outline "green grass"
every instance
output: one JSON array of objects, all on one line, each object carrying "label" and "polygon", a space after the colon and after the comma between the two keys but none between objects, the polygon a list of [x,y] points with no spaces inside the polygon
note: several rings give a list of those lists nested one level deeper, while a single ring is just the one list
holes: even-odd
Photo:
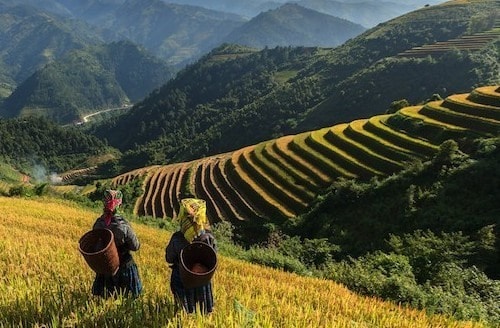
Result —
[{"label": "green grass", "polygon": [[318,184],[304,176],[292,163],[288,162],[286,158],[280,155],[276,150],[276,141],[271,141],[273,142],[268,142],[262,150],[262,155],[268,162],[273,163],[276,168],[281,168],[287,176],[289,176],[293,183],[304,187],[305,190],[313,193],[317,192],[319,187]]},{"label": "green grass", "polygon": [[498,108],[500,105],[500,89],[497,84],[497,86],[493,86],[479,87],[473,90],[470,95],[468,99],[477,103],[494,106]]},{"label": "green grass", "polygon": [[283,84],[287,82],[297,76],[298,72],[297,70],[285,70],[281,71],[275,72],[273,76],[275,81],[278,83]]},{"label": "green grass", "polygon": [[230,165],[231,157],[220,160],[215,166],[214,169],[214,177],[217,181],[219,186],[224,190],[226,196],[238,213],[242,215],[237,217],[240,219],[247,218],[257,218],[263,216],[257,210],[253,208],[241,194],[239,190],[234,186],[227,173],[226,174],[227,165]]},{"label": "green grass", "polygon": [[294,137],[290,145],[290,149],[294,151],[298,155],[303,158],[325,174],[330,177],[331,181],[339,177],[357,177],[352,173],[347,171],[331,161],[331,160],[319,152],[315,150],[309,145],[307,144],[306,139],[310,137],[310,133],[303,133]]},{"label": "green grass", "polygon": [[270,148],[268,142],[266,142],[256,146],[254,150],[251,154],[251,159],[262,171],[275,180],[277,185],[282,188],[291,192],[298,197],[304,202],[309,202],[314,197],[314,193],[303,184],[301,179],[298,182],[294,175],[288,173],[292,169],[284,165],[277,165],[276,162],[269,160],[269,156],[265,149]]},{"label": "green grass", "polygon": [[295,136],[288,136],[277,139],[273,145],[273,148],[278,155],[285,159],[285,161],[295,168],[305,177],[310,180],[316,185],[320,187],[324,187],[331,183],[331,178],[327,175],[320,171],[310,163],[294,152],[291,145]]},{"label": "green grass", "polygon": [[296,212],[293,205],[287,203],[287,201],[295,203],[295,201],[291,195],[284,192],[280,192],[270,177],[265,174],[253,164],[250,158],[250,154],[254,147],[250,147],[252,149],[246,148],[239,154],[237,162],[233,162],[236,168],[246,182],[247,187],[254,189],[254,193],[259,195],[259,197],[279,212],[279,216],[295,216]]},{"label": "green grass", "polygon": [[490,106],[492,105],[486,105],[475,102],[470,101],[468,98],[468,94],[461,94],[459,95],[454,95],[447,97],[441,106],[457,112],[472,115],[478,115],[487,118],[495,119],[496,120],[500,120],[500,107]]}]

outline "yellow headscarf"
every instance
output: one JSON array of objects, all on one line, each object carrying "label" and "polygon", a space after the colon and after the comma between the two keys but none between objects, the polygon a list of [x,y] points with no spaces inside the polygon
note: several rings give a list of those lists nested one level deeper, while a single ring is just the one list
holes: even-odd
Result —
[{"label": "yellow headscarf", "polygon": [[206,203],[203,199],[190,198],[186,198],[181,200],[180,210],[177,218],[179,219],[180,223],[180,229],[187,241],[191,242],[205,230],[209,228],[209,224],[208,220],[206,216]]}]

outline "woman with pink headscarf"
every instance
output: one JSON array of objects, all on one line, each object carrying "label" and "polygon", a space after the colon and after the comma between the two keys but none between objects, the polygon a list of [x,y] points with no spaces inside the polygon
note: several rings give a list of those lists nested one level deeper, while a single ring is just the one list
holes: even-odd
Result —
[{"label": "woman with pink headscarf", "polygon": [[115,275],[96,274],[92,289],[92,294],[107,297],[115,293],[132,294],[133,297],[137,297],[142,291],[142,285],[137,266],[130,252],[139,250],[140,245],[138,238],[128,222],[118,213],[118,209],[122,202],[122,193],[118,190],[106,190],[104,193],[103,204],[104,202],[103,214],[94,222],[93,229],[108,229],[113,232],[115,244],[117,248],[120,262],[119,269]]}]

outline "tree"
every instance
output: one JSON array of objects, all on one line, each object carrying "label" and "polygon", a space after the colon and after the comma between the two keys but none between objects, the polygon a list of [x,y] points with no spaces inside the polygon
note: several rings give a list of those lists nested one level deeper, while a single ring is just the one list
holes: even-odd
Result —
[{"label": "tree", "polygon": [[400,99],[402,100],[393,101],[390,105],[388,110],[386,110],[386,114],[392,114],[396,112],[402,108],[410,106],[410,103],[405,99]]}]

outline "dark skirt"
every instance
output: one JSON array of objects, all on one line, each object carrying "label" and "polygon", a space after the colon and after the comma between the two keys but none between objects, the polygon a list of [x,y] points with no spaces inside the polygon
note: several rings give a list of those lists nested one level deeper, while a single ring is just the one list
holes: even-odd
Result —
[{"label": "dark skirt", "polygon": [[186,289],[183,286],[178,268],[174,268],[172,272],[171,281],[170,285],[176,301],[177,305],[182,307],[187,313],[193,313],[199,309],[202,313],[209,313],[213,311],[214,307],[214,300],[211,281],[205,285],[196,288]]},{"label": "dark skirt", "polygon": [[123,294],[126,296],[130,295],[134,297],[139,296],[142,291],[142,283],[139,276],[138,268],[133,260],[120,267],[118,271],[114,276],[99,274],[96,275],[92,288],[92,293],[99,296],[106,297],[114,295]]}]

